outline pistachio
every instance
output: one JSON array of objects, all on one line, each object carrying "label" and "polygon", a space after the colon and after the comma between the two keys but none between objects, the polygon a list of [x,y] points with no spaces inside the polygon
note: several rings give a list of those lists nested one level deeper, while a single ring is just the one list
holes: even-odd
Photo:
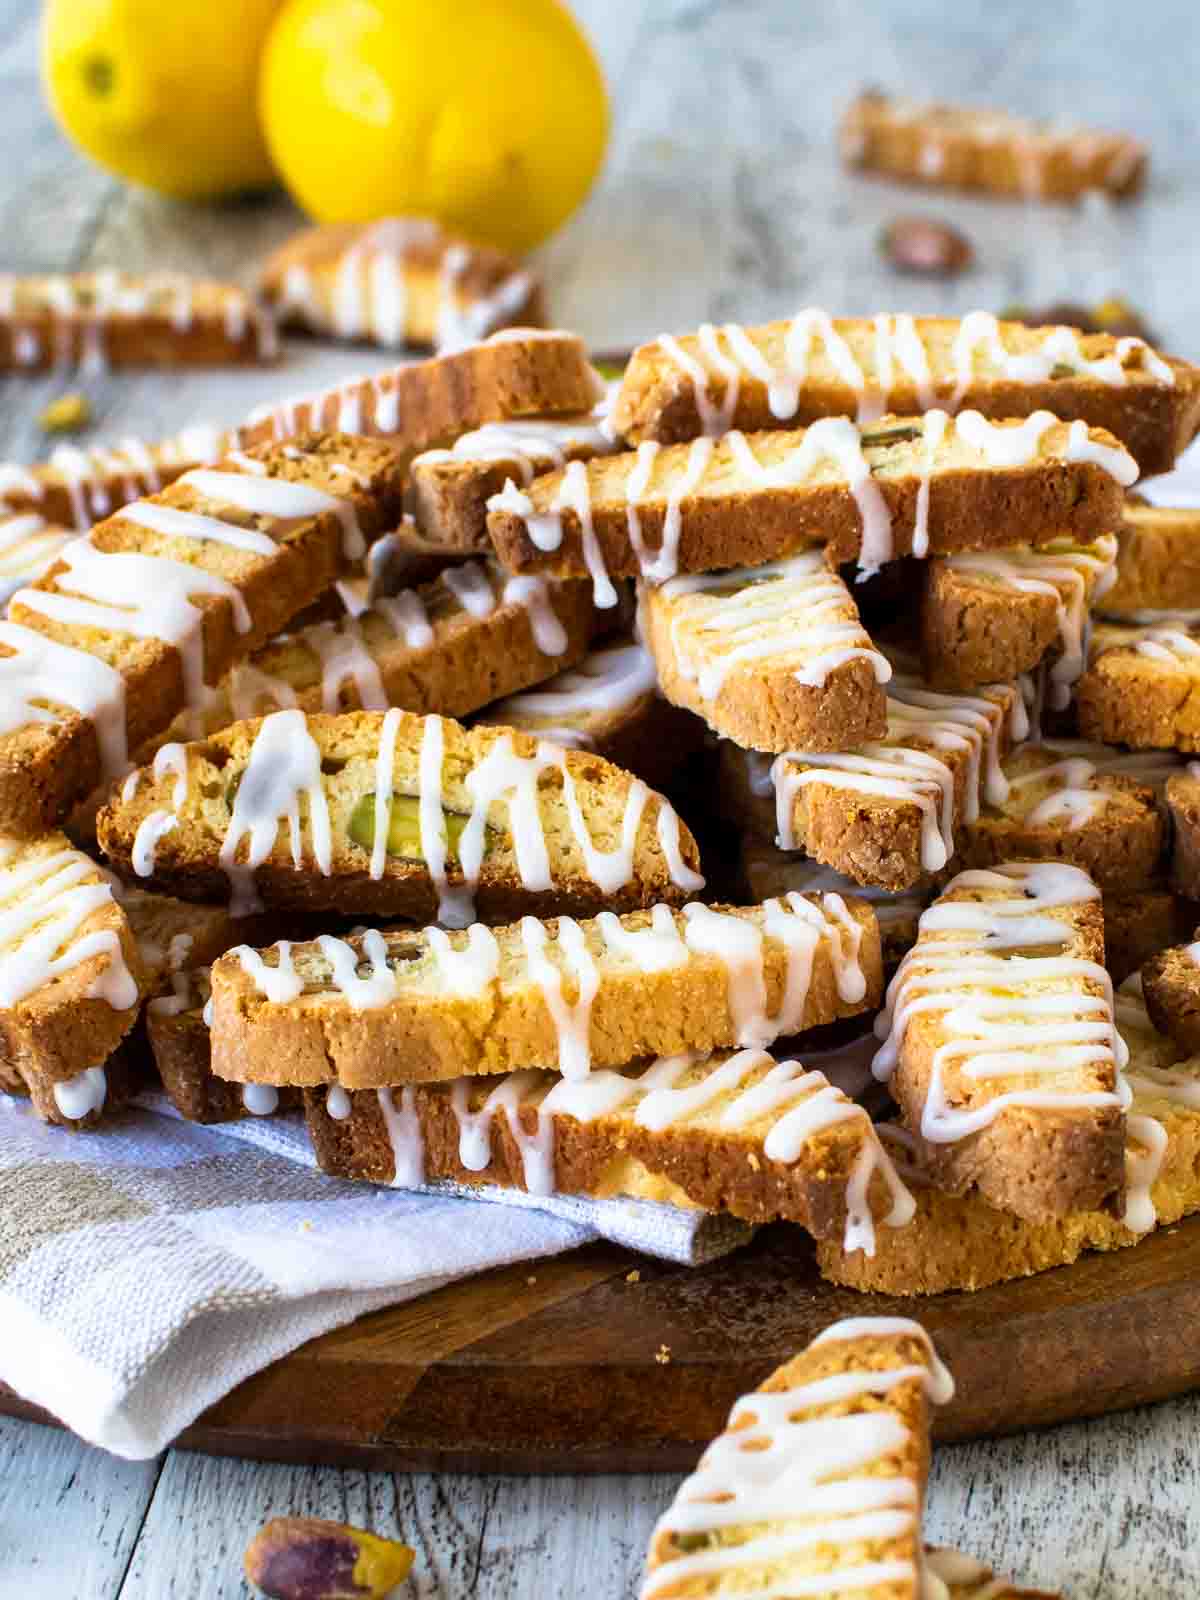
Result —
[{"label": "pistachio", "polygon": [[1070,378],[1076,376],[1076,370],[1069,363],[1055,363],[1051,370],[1050,375],[1051,379],[1057,379]]},{"label": "pistachio", "polygon": [[247,1579],[275,1600],[382,1600],[407,1577],[415,1554],[410,1547],[337,1522],[311,1518],[281,1517],[266,1523],[247,1549],[244,1560]]},{"label": "pistachio", "polygon": [[59,397],[44,408],[39,419],[42,430],[47,433],[74,432],[85,428],[91,420],[90,405],[85,395],[75,392],[70,392]]},{"label": "pistachio", "polygon": [[922,437],[922,430],[915,426],[902,426],[893,428],[861,433],[861,444],[865,447],[887,447],[892,445],[917,441]]},{"label": "pistachio", "polygon": [[244,769],[235,773],[226,786],[224,795],[226,807],[232,812],[238,791],[244,775]]},{"label": "pistachio", "polygon": [[915,215],[895,219],[880,236],[880,248],[891,265],[902,273],[947,277],[956,275],[968,267],[973,257],[973,248],[964,233],[937,219]]},{"label": "pistachio", "polygon": [[[390,799],[386,849],[388,854],[416,861],[424,860],[421,838],[420,801],[414,796],[394,795]],[[349,831],[352,841],[369,851],[374,847],[376,817],[375,808],[375,794],[364,795],[355,807],[350,819]],[[470,818],[459,813],[443,809],[442,816],[446,839],[447,859],[456,860],[459,842]]]}]

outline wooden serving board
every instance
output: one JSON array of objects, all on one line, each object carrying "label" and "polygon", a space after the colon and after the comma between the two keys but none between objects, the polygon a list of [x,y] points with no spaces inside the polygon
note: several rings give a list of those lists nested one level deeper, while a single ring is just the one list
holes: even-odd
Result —
[{"label": "wooden serving board", "polygon": [[[701,1270],[663,1266],[614,1247],[596,1244],[560,1258],[489,1272],[317,1339],[238,1387],[177,1440],[181,1446],[226,1455],[391,1469],[545,1472],[686,1469],[722,1425],[732,1402],[831,1321],[846,1315],[904,1314],[921,1318],[957,1377],[957,1397],[937,1417],[937,1437],[950,1441],[1105,1413],[1200,1387],[1200,1222],[1200,1216],[1114,1254],[1089,1256],[1072,1267],[976,1293],[914,1301],[862,1296],[820,1282],[805,1235],[788,1227],[765,1228],[747,1249]],[[0,1408],[20,1416],[42,1416],[5,1390]]]}]

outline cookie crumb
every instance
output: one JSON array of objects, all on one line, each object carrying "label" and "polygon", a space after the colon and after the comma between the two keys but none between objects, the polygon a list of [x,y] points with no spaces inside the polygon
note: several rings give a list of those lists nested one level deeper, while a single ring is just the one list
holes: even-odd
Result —
[{"label": "cookie crumb", "polygon": [[38,419],[43,432],[52,433],[77,431],[87,426],[91,418],[90,404],[83,394],[69,391],[46,406]]},{"label": "cookie crumb", "polygon": [[663,1365],[669,1364],[671,1360],[671,1350],[669,1346],[665,1344],[661,1344],[658,1350],[655,1354],[655,1359],[658,1364]]},{"label": "cookie crumb", "polygon": [[526,1280],[528,1286],[534,1286],[538,1280],[535,1275],[529,1275]]},{"label": "cookie crumb", "polygon": [[637,1269],[633,1269],[625,1276],[625,1281],[630,1284],[637,1284],[640,1280],[640,1271]]}]

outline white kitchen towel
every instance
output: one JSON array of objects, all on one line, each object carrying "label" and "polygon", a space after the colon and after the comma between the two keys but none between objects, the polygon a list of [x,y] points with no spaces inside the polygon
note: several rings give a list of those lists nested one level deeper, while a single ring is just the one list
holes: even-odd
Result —
[{"label": "white kitchen towel", "polygon": [[315,1171],[302,1129],[284,1117],[204,1128],[141,1106],[93,1132],[73,1132],[40,1124],[25,1103],[0,1095],[0,1379],[90,1441],[131,1459],[153,1455],[233,1386],[300,1344],[371,1310],[407,1300],[486,1268],[553,1255],[604,1236],[671,1260],[700,1263],[745,1242],[751,1231],[739,1222],[638,1202],[530,1198],[492,1190],[484,1201],[441,1186],[408,1193],[333,1180]]}]

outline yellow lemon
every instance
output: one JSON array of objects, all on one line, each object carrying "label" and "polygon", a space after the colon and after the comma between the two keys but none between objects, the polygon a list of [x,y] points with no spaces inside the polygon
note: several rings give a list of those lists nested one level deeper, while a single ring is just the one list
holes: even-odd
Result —
[{"label": "yellow lemon", "polygon": [[278,171],[299,203],[318,221],[364,221],[395,214],[428,215],[478,241],[517,251],[529,250],[559,226],[584,199],[601,165],[608,133],[608,101],[601,71],[585,36],[560,0],[287,0],[270,33],[263,56],[259,100],[263,129]]},{"label": "yellow lemon", "polygon": [[263,39],[281,0],[48,0],[43,18],[42,69],[50,104],[66,133],[98,163],[125,178],[182,199],[203,199],[266,185],[274,176],[257,120],[256,86]]}]

